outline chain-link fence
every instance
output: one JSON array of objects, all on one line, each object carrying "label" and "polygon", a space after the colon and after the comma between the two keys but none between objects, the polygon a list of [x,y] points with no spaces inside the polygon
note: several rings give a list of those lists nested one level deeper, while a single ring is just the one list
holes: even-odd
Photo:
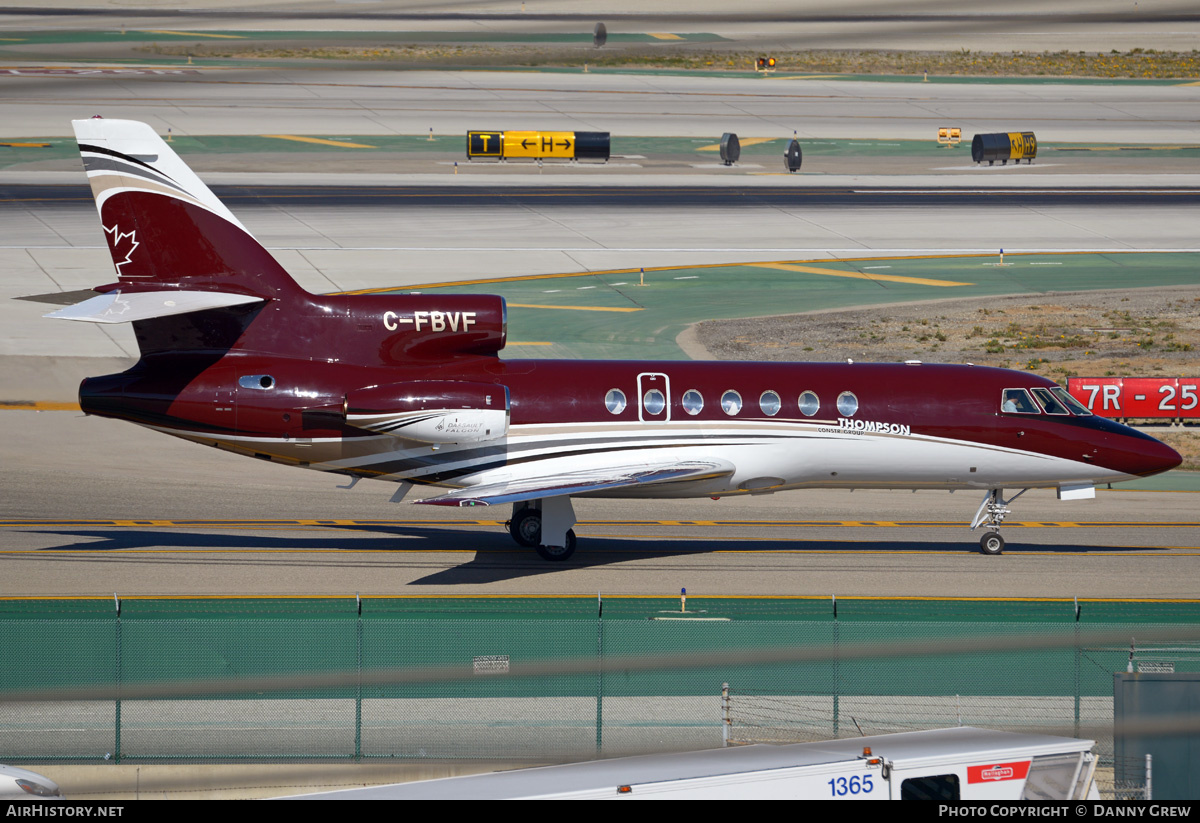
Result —
[{"label": "chain-link fence", "polygon": [[1127,758],[1100,758],[1097,773],[1097,782],[1105,799],[1124,800],[1152,800],[1152,784],[1153,760],[1150,754],[1141,757]]},{"label": "chain-link fence", "polygon": [[1093,738],[1111,773],[1113,673],[1131,667],[1139,644],[1153,648],[1156,662],[1195,671],[1196,656],[1173,652],[1200,641],[1200,602],[971,601],[693,598],[686,602],[643,599],[415,600],[30,602],[0,607],[0,763],[119,760],[125,762],[419,759],[490,759],[518,763],[562,761],[758,741],[788,742],[966,725]]}]

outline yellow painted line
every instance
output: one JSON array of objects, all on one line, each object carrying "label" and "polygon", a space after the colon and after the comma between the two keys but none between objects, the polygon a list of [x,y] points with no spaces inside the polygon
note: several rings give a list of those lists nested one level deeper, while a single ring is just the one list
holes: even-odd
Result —
[{"label": "yellow painted line", "polygon": [[[778,138],[773,137],[769,138],[739,138],[739,145],[743,147],[779,140],[784,138]],[[698,151],[719,151],[720,143],[703,146],[696,149]]]},{"label": "yellow painted line", "polygon": [[24,42],[26,38],[0,38],[0,41],[13,42]]},{"label": "yellow painted line", "polygon": [[1189,82],[1177,84],[1177,86],[1200,86],[1200,81],[1193,81]]},{"label": "yellow painted line", "polygon": [[774,75],[776,79],[789,80],[829,79],[841,77],[838,75],[797,75],[790,74],[786,75]]},{"label": "yellow painted line", "polygon": [[[897,255],[870,256],[855,258],[839,258],[837,262],[854,262],[900,260],[914,261],[919,260],[989,258],[997,258],[996,253],[948,253],[946,254]],[[1012,252],[1009,256],[1053,257],[1075,255],[1092,255],[1101,254],[1105,255],[1146,254],[1170,254],[1178,252],[1165,252],[1130,250],[1114,250],[1101,252],[1064,250],[1065,251]],[[833,262],[828,260],[786,261],[797,263],[820,262]],[[741,264],[711,264],[712,267]],[[590,274],[603,274],[607,272],[597,271]],[[677,268],[688,268],[681,266]]]},{"label": "yellow painted line", "polygon": [[54,410],[71,410],[76,411],[80,410],[79,404],[74,402],[27,401],[10,401],[6,402],[0,402],[0,410],[33,410],[37,411]]},{"label": "yellow painted line", "polygon": [[647,35],[660,40],[682,40],[683,38],[678,35],[671,33],[647,33]]},{"label": "yellow painted line", "polygon": [[[420,284],[420,288],[445,288],[486,284],[495,284],[526,281],[636,274],[642,269],[638,267],[605,270],[512,276],[470,280],[448,281]],[[869,256],[857,258],[840,258],[837,262],[848,263],[886,261],[908,261],[954,259],[997,258],[995,253],[981,253],[963,254],[954,254]],[[679,265],[671,266],[644,267],[645,273],[727,268],[745,265],[773,265],[777,264],[731,262],[727,263]],[[1011,252],[1008,256],[1054,256],[1096,254],[1096,252],[1078,251],[1063,251],[1050,254],[1043,252]],[[340,295],[388,293],[397,291],[397,287],[392,286],[334,292]],[[779,264],[796,265],[811,263],[829,263],[828,259],[783,261]],[[1154,253],[1133,250],[1129,251],[1105,251],[1105,255]],[[0,200],[0,202],[21,202],[17,201]],[[844,275],[851,275],[846,272],[835,272]],[[884,279],[881,275],[871,279]]]},{"label": "yellow painted line", "polygon": [[[342,519],[320,520],[255,520],[69,519],[31,520],[0,520],[0,528],[95,527],[206,529],[247,528],[274,529],[294,529],[298,527],[349,527],[372,528],[406,526],[419,527],[446,524],[441,520],[348,520]],[[705,526],[743,529],[748,528],[964,528],[962,521],[779,521],[623,520],[591,521],[583,520],[576,525],[589,527],[638,526]],[[1004,528],[1064,528],[1069,529],[1092,528],[1198,528],[1200,522],[1190,521],[1017,521],[1005,523]],[[459,526],[498,526],[502,521],[482,519],[473,521],[455,521]]]},{"label": "yellow painted line", "polygon": [[0,146],[11,147],[50,147],[51,143],[20,142],[0,142]]},{"label": "yellow painted line", "polygon": [[[280,555],[330,554],[345,556],[349,554],[393,555],[398,552],[442,554],[479,554],[481,550],[474,548],[452,549],[410,548],[365,549],[352,547],[331,549],[273,549],[253,548],[231,549],[212,548],[198,549],[167,548],[117,549],[106,551],[105,556],[156,554],[239,555],[255,554]],[[817,554],[854,556],[873,555],[888,557],[903,555],[927,555],[940,557],[978,554],[978,549],[965,546],[960,549],[912,549],[906,550],[855,548],[843,549],[821,548],[773,549],[711,549],[711,554],[759,554],[809,556]],[[1023,557],[1083,557],[1159,559],[1168,560],[1200,556],[1196,547],[1171,547],[1155,546],[1142,549],[1093,551],[1085,550],[1071,554],[1033,549],[1022,549],[1014,554]],[[76,556],[95,557],[95,549],[69,549],[0,550],[0,556]],[[743,539],[750,543],[803,543],[803,538],[786,539],[752,537]],[[656,539],[717,543],[720,539],[666,535]],[[515,547],[510,549],[489,549],[484,552],[489,555],[500,554],[527,555],[529,550]],[[639,538],[645,535],[604,535],[609,538]],[[243,595],[244,599],[254,599],[260,595]],[[47,599],[73,599],[48,596]]]},{"label": "yellow painted line", "polygon": [[639,307],[610,307],[594,306],[554,305],[521,304],[511,303],[506,304],[511,308],[524,308],[585,311],[624,312],[633,312],[642,311],[643,309]]},{"label": "yellow painted line", "polygon": [[517,342],[510,342],[506,342],[506,348],[509,348],[519,346],[549,346],[554,345],[553,342],[546,341],[546,342],[539,341]]},{"label": "yellow painted line", "polygon": [[791,271],[829,276],[875,281],[879,280],[942,287],[950,287],[975,285],[971,283],[892,275],[869,274],[858,272],[836,270],[782,263],[747,263],[746,266]]},{"label": "yellow painted line", "polygon": [[143,33],[183,36],[186,37],[204,37],[220,39],[246,39],[245,36],[237,35],[217,34],[183,31],[161,30],[143,30]]},{"label": "yellow painted line", "polygon": [[291,135],[269,134],[271,135],[260,135],[260,137],[277,139],[331,146],[349,148],[366,148],[371,149],[378,147],[369,145],[344,141],[337,141],[319,138]]}]

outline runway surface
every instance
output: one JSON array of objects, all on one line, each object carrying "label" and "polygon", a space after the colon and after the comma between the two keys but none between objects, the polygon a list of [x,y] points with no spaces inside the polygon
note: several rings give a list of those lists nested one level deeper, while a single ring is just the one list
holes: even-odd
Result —
[{"label": "runway surface", "polygon": [[598,19],[607,22],[610,51],[648,32],[679,33],[657,38],[659,46],[670,46],[672,37],[689,37],[695,31],[725,38],[711,44],[718,49],[826,49],[859,48],[930,50],[954,49],[1015,51],[1102,50],[1153,46],[1187,51],[1197,38],[1197,16],[1191,5],[1175,0],[1133,6],[1120,0],[1055,0],[1051,3],[1011,0],[1001,8],[984,10],[943,2],[898,4],[889,0],[819,1],[798,6],[785,0],[749,0],[734,7],[716,0],[697,0],[687,5],[623,1],[605,3],[602,10],[579,0],[500,5],[448,2],[401,7],[336,0],[253,0],[192,0],[183,11],[146,3],[141,6],[116,8],[101,0],[45,0],[35,8],[29,3],[7,15],[9,27],[41,29],[70,25],[97,30],[121,24],[134,28],[219,30],[374,31],[462,31],[462,41],[485,40],[504,42],[506,34],[553,34],[573,36],[581,51],[591,51],[591,32]]},{"label": "runway surface", "polygon": [[934,141],[939,126],[960,125],[964,134],[1033,129],[1043,141],[1179,144],[1199,143],[1196,110],[1200,87],[1183,80],[1171,85],[1087,84],[1047,84],[1024,81],[958,84],[888,83],[808,77],[717,78],[648,73],[596,74],[526,71],[397,72],[368,67],[350,71],[321,68],[173,68],[166,73],[149,68],[42,70],[36,64],[5,73],[0,137],[68,136],[70,119],[91,115],[143,120],[165,135],[169,128],[174,135],[426,135],[464,135],[469,130],[515,130],[605,131],[622,136],[699,136],[715,143],[725,131],[748,137],[791,137],[794,131],[801,139],[909,139]]},{"label": "runway surface", "polygon": [[[1151,186],[1145,185],[1061,187],[972,187],[961,184],[931,188],[860,186],[765,186],[741,187],[735,184],[674,186],[645,183],[635,186],[590,185],[586,186],[446,186],[242,186],[214,185],[209,188],[232,209],[253,208],[290,209],[311,208],[409,210],[436,208],[544,208],[551,203],[553,208],[705,210],[714,208],[847,207],[912,209],[926,206],[1035,209],[1052,206],[1120,208],[1139,207],[1194,207],[1200,204],[1200,188],[1189,186]],[[93,209],[91,191],[81,179],[80,185],[0,185],[0,203],[7,209]]]},{"label": "runway surface", "polygon": [[[1195,230],[1200,214],[1194,194],[1165,191],[970,193],[954,195],[823,188],[812,196],[768,189],[765,194],[713,187],[693,191],[664,187],[597,189],[559,199],[556,189],[417,188],[219,188],[239,218],[305,288],[317,292],[396,288],[503,277],[779,260],[831,260],[869,256],[1043,250],[1191,250],[1199,246]],[[79,187],[7,187],[0,200],[0,263],[5,271],[0,296],[13,297],[86,289],[110,280],[111,266],[92,203]],[[0,322],[10,331],[0,342],[0,353],[13,357],[130,358],[137,350],[128,327],[43,321],[40,305],[3,299],[0,303]],[[115,366],[97,365],[91,372],[76,369],[50,393],[8,392],[0,399],[68,400],[82,375],[114,370]],[[779,312],[805,310],[781,293]],[[52,370],[29,370],[43,383]]]}]

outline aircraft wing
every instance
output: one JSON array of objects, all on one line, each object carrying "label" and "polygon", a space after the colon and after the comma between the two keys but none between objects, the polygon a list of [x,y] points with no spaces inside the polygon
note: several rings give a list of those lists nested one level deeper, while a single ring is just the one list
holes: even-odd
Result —
[{"label": "aircraft wing", "polygon": [[99,323],[120,323],[257,302],[262,302],[264,298],[240,294],[208,291],[186,291],[182,290],[126,293],[116,290],[44,315],[48,318],[72,320]]},{"label": "aircraft wing", "polygon": [[542,498],[584,494],[623,488],[702,480],[727,476],[733,473],[735,467],[726,461],[679,461],[612,467],[536,477],[515,479],[503,482],[472,486],[415,502],[422,504],[452,506],[498,505]]}]

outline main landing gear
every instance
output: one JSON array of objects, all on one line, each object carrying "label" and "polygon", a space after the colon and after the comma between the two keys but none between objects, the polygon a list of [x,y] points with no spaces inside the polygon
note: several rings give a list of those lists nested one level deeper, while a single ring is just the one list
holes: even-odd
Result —
[{"label": "main landing gear", "polygon": [[565,561],[574,553],[576,546],[576,537],[572,527],[576,521],[569,497],[555,497],[514,503],[512,519],[505,523],[511,536],[519,545],[534,548],[543,559],[551,561]]},{"label": "main landing gear", "polygon": [[983,525],[990,531],[980,539],[980,552],[985,555],[1000,555],[1005,547],[1005,540],[998,532],[1004,519],[1012,510],[1007,506],[1029,489],[1023,489],[1007,501],[1002,498],[1003,489],[993,489],[986,492],[971,524],[971,531]]}]

